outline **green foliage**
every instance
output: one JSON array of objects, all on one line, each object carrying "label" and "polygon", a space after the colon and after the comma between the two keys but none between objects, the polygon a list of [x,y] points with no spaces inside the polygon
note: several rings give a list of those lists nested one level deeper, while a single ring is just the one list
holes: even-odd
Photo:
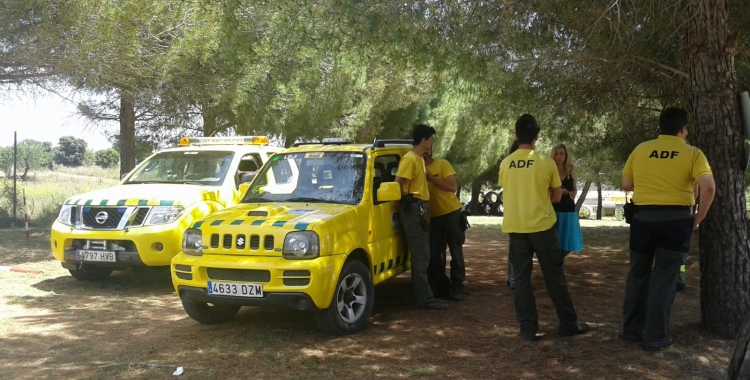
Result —
[{"label": "green foliage", "polygon": [[10,147],[0,147],[0,171],[4,174],[5,178],[11,178],[13,174],[13,157],[14,151],[12,146]]},{"label": "green foliage", "polygon": [[17,152],[17,172],[20,173],[20,179],[26,181],[29,171],[52,167],[52,148],[51,143],[27,139],[18,143]]},{"label": "green foliage", "polygon": [[55,163],[61,165],[71,167],[80,166],[84,164],[87,144],[83,139],[76,138],[72,136],[64,136],[59,139],[59,146],[54,150],[53,157]]},{"label": "green foliage", "polygon": [[103,168],[113,168],[118,166],[120,157],[118,151],[112,148],[96,151],[94,160],[96,165]]}]

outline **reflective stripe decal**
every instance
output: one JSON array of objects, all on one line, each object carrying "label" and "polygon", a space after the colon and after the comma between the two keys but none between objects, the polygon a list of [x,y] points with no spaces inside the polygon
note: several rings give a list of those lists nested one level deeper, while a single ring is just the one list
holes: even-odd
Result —
[{"label": "reflective stripe decal", "polygon": [[210,223],[210,226],[216,226],[221,225],[222,222],[223,224],[223,220],[215,220]]},{"label": "reflective stripe decal", "polygon": [[122,199],[124,200],[118,200],[117,202],[117,206],[122,206],[126,205],[126,200]]},{"label": "reflective stripe decal", "polygon": [[273,223],[273,227],[282,227],[288,222],[286,221],[278,221]]},{"label": "reflective stripe decal", "polygon": [[262,225],[265,221],[266,220],[256,220],[251,223],[251,226],[258,226]]},{"label": "reflective stripe decal", "polygon": [[172,200],[161,200],[159,203],[160,206],[172,206],[174,203],[174,201]]},{"label": "reflective stripe decal", "polygon": [[194,226],[192,227],[197,229],[201,227],[202,226],[204,222],[203,221],[199,221],[197,222],[193,225]]},{"label": "reflective stripe decal", "polygon": [[231,222],[230,225],[238,225],[243,224],[241,223],[245,220],[235,220]]},{"label": "reflective stripe decal", "polygon": [[396,266],[400,265],[401,261],[401,256],[399,256],[401,255],[397,256],[396,261]]},{"label": "reflective stripe decal", "polygon": [[92,200],[88,200],[83,204],[87,206],[92,205],[90,204],[94,201]]},{"label": "reflective stripe decal", "polygon": [[381,262],[380,267],[380,272],[382,273],[385,269],[385,263],[383,262]]},{"label": "reflective stripe decal", "polygon": [[146,200],[138,200],[138,206],[144,206],[148,205],[148,201]]},{"label": "reflective stripe decal", "polygon": [[393,266],[393,259],[389,259],[388,267],[389,271]]},{"label": "reflective stripe decal", "polygon": [[102,206],[103,206],[107,205],[108,201],[107,199],[102,199],[104,200],[100,201],[99,205]]},{"label": "reflective stripe decal", "polygon": [[297,230],[305,230],[309,227],[309,223],[297,223],[294,228]]}]

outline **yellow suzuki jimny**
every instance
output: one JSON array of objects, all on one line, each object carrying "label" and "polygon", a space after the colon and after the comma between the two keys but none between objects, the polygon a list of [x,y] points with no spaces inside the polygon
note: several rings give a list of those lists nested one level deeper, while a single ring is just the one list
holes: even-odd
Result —
[{"label": "yellow suzuki jimny", "polygon": [[409,256],[397,217],[400,186],[394,181],[399,160],[411,147],[411,141],[395,140],[377,140],[372,145],[352,144],[342,139],[325,139],[322,143],[300,144],[272,156],[255,177],[239,205],[217,212],[195,222],[183,235],[183,251],[172,259],[172,280],[187,315],[201,323],[218,323],[231,320],[243,305],[314,311],[318,326],[325,332],[340,335],[353,333],[365,328],[373,307],[374,285],[400,274],[410,267]]},{"label": "yellow suzuki jimny", "polygon": [[117,186],[75,196],[65,200],[58,217],[51,229],[51,249],[54,256],[76,279],[94,281],[106,278],[112,271],[147,266],[167,266],[179,251],[183,233],[195,220],[238,203],[254,174],[272,154],[283,149],[267,146],[270,140],[265,136],[246,137],[192,137],[180,139],[179,147],[163,150],[150,156],[123,178]]}]

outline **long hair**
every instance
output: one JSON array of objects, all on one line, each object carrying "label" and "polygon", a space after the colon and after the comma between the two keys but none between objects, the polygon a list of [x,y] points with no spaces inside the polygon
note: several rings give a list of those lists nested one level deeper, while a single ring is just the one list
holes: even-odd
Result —
[{"label": "long hair", "polygon": [[571,154],[567,148],[566,145],[561,143],[554,146],[552,150],[550,155],[554,161],[555,152],[559,149],[563,149],[565,153],[565,159],[563,163],[564,168],[567,174],[571,173],[574,167],[573,162],[574,160]]}]

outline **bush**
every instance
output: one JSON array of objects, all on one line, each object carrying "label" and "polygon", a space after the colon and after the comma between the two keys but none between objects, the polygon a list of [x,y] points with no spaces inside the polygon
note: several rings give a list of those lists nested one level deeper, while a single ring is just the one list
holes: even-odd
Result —
[{"label": "bush", "polygon": [[59,139],[59,146],[54,151],[54,163],[70,167],[81,166],[84,164],[86,156],[86,151],[87,143],[82,139],[76,138],[72,136],[64,136]]},{"label": "bush", "polygon": [[112,148],[107,148],[109,149],[100,150],[95,153],[94,163],[98,166],[104,168],[110,168],[117,167],[119,164],[120,157],[118,152]]}]

